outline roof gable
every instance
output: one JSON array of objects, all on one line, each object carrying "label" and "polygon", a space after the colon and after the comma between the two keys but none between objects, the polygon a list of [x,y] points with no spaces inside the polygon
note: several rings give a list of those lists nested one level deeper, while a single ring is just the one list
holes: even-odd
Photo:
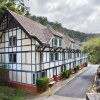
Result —
[{"label": "roof gable", "polygon": [[41,41],[41,45],[42,43],[46,44],[47,43],[47,39],[44,33],[43,32],[44,29],[46,29],[46,27],[28,18],[16,13],[12,11],[8,10],[8,11],[16,20],[24,29],[30,36],[36,38],[40,43]]}]

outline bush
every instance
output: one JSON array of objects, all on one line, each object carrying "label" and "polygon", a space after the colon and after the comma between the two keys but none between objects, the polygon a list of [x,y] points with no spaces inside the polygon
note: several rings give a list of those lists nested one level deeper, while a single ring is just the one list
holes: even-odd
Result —
[{"label": "bush", "polygon": [[66,70],[62,72],[62,77],[67,78],[71,77],[70,76],[70,71],[68,70]]},{"label": "bush", "polygon": [[75,66],[77,67],[74,67],[74,71],[77,72],[78,72],[79,68],[79,66]]},{"label": "bush", "polygon": [[18,96],[22,97],[20,96],[22,96],[24,92],[20,89],[16,89],[15,91],[15,95]]},{"label": "bush", "polygon": [[87,67],[88,63],[86,61],[84,64],[84,67]]},{"label": "bush", "polygon": [[17,89],[18,90],[5,86],[0,86],[0,100],[24,100],[24,97],[22,97],[23,95],[22,96],[23,92],[24,91]]},{"label": "bush", "polygon": [[39,91],[45,91],[49,86],[49,78],[39,78],[38,80],[37,78],[36,84]]},{"label": "bush", "polygon": [[5,84],[3,80],[4,79],[0,79],[0,86],[5,86]]}]

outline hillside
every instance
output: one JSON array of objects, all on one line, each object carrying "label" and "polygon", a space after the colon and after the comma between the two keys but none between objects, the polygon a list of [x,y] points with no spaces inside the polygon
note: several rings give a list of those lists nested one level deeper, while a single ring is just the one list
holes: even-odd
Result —
[{"label": "hillside", "polygon": [[65,28],[61,25],[62,24],[56,21],[57,22],[49,22],[47,18],[48,17],[44,17],[38,16],[40,17],[34,16],[30,16],[31,19],[40,23],[46,26],[49,24],[51,27],[60,32],[68,35],[73,38],[78,40],[82,42],[87,40],[91,38],[100,36],[100,34],[89,34],[91,33],[87,34],[82,32],[76,31],[69,29]]}]

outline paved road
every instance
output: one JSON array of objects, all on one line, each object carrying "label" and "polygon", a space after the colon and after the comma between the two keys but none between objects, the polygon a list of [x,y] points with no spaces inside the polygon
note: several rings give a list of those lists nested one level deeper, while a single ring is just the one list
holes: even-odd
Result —
[{"label": "paved road", "polygon": [[69,83],[65,86],[63,87],[54,94],[57,95],[69,97],[81,98],[85,98],[86,94],[86,92],[87,92],[91,82],[92,78],[96,72],[98,66],[96,65],[91,65],[87,70],[80,75],[74,79]]}]

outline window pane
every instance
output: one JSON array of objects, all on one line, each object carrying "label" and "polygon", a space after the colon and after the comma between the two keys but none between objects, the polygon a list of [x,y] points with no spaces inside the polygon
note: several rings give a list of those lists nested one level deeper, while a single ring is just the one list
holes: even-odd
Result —
[{"label": "window pane", "polygon": [[53,61],[54,60],[54,56],[53,53],[50,53],[50,61]]},{"label": "window pane", "polygon": [[12,35],[10,38],[9,36],[9,46],[16,46],[17,40],[16,41],[16,36],[13,37]]},{"label": "window pane", "polygon": [[16,37],[14,35],[13,40],[13,46],[16,46]]},{"label": "window pane", "polygon": [[16,60],[16,54],[9,54],[9,62],[16,63],[17,58]]},{"label": "window pane", "polygon": [[15,64],[16,60],[16,54],[13,54],[13,61]]},{"label": "window pane", "polygon": [[57,46],[57,39],[55,37],[54,45]]},{"label": "window pane", "polygon": [[9,54],[9,62],[12,62],[12,54]]},{"label": "window pane", "polygon": [[35,74],[33,74],[33,84],[35,84]]},{"label": "window pane", "polygon": [[61,46],[61,39],[59,39],[59,46]]},{"label": "window pane", "polygon": [[9,37],[9,46],[12,46],[12,37]]},{"label": "window pane", "polygon": [[40,61],[43,62],[43,53],[41,53],[40,57]]},{"label": "window pane", "polygon": [[42,76],[40,77],[46,77],[45,72],[44,70],[42,73]]},{"label": "window pane", "polygon": [[55,60],[58,60],[58,53],[55,53]]}]

